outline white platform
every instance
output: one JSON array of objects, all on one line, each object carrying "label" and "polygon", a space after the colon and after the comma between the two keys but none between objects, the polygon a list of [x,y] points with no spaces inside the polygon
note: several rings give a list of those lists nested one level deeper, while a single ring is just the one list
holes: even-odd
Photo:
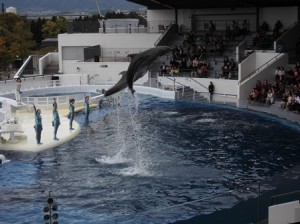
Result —
[{"label": "white platform", "polygon": [[69,120],[65,117],[60,114],[60,118],[61,124],[58,130],[57,136],[59,139],[58,141],[54,140],[54,129],[52,125],[52,115],[51,111],[42,111],[42,120],[43,128],[41,136],[41,142],[44,144],[38,145],[35,137],[36,135],[34,127],[34,116],[35,116],[33,112],[24,112],[16,115],[22,123],[22,128],[24,131],[24,133],[15,133],[15,141],[9,141],[10,135],[9,133],[5,133],[0,135],[7,140],[5,144],[0,142],[0,150],[7,150],[24,151],[37,152],[49,149],[69,141],[75,137],[80,133],[80,126],[74,119],[73,124],[73,128],[76,130],[69,130]]}]

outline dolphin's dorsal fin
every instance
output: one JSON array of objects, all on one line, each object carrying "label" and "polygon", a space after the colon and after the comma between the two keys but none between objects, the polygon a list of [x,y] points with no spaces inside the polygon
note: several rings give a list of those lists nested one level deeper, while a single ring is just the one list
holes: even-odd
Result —
[{"label": "dolphin's dorsal fin", "polygon": [[129,57],[132,59],[138,54],[130,54],[126,56]]},{"label": "dolphin's dorsal fin", "polygon": [[118,74],[121,75],[122,75],[122,76],[126,74],[128,72],[126,71],[122,71]]}]

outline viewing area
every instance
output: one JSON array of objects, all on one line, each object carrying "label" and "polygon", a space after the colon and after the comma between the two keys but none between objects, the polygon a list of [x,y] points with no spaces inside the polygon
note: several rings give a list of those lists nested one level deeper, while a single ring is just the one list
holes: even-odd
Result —
[{"label": "viewing area", "polygon": [[279,20],[274,25],[274,31],[270,30],[270,27],[266,22],[262,23],[257,32],[250,30],[250,23],[248,19],[232,20],[197,20],[197,16],[194,16],[193,30],[186,30],[182,24],[179,28],[179,35],[174,35],[166,42],[170,47],[174,47],[172,54],[161,66],[161,75],[169,74],[174,76],[231,79],[238,79],[238,64],[255,51],[269,52],[282,52],[282,48],[278,42],[274,50],[274,43],[283,33],[287,33],[292,26],[285,29]]}]

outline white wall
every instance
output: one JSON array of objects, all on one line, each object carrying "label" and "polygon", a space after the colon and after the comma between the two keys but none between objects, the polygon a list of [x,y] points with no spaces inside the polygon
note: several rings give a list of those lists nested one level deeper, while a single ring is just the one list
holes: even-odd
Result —
[{"label": "white wall", "polygon": [[[214,93],[218,94],[231,95],[237,95],[238,87],[237,89],[238,84],[238,80],[213,79],[203,78],[194,78],[195,81],[192,80],[194,79],[182,77],[175,77],[176,83],[179,83],[192,88],[196,91],[205,93],[208,92],[208,86],[212,81],[215,87]],[[162,83],[164,85],[173,85],[173,83],[169,78],[160,76],[159,78],[158,76],[158,81]]]},{"label": "white wall", "polygon": [[[63,70],[67,67],[63,65],[65,61],[63,63],[62,56],[62,52],[64,47],[80,46],[84,46],[88,47],[89,46],[100,45],[102,49],[112,48],[112,49],[145,49],[154,47],[156,40],[160,37],[160,33],[144,34],[140,33],[128,34],[106,34],[84,33],[78,34],[62,34],[58,35],[59,62],[59,69],[60,73],[67,73]],[[122,52],[126,53],[126,51],[122,51],[120,50],[121,54]],[[117,55],[120,56],[128,56],[126,55]]]},{"label": "white wall", "polygon": [[129,65],[129,62],[86,62],[70,60],[65,60],[63,66],[64,75],[65,74],[84,74],[97,75],[105,77],[106,78],[102,80],[106,80],[110,79],[115,80],[116,77],[118,77],[120,72],[125,71],[126,71]]},{"label": "white wall", "polygon": [[[245,60],[239,64],[239,72],[238,77],[239,75],[239,80],[243,80],[244,79],[257,69],[260,68],[260,70],[266,69],[264,68],[268,66],[273,62],[269,60],[273,59],[274,61],[278,59],[279,58],[275,57],[280,55],[279,53],[269,52],[268,53],[262,52],[254,52]],[[285,64],[282,64],[280,65],[284,65],[288,62],[281,62]],[[265,63],[269,62],[268,63],[268,64]],[[265,66],[262,65],[266,64],[265,65]]]},{"label": "white wall", "polygon": [[173,91],[168,91],[155,88],[148,87],[142,86],[137,86],[133,88],[136,90],[136,93],[152,95],[153,96],[165,98],[171,99],[175,99],[175,92]]},{"label": "white wall", "polygon": [[295,22],[298,21],[298,9],[295,5],[294,7],[278,7],[260,8],[259,11],[259,25],[261,25],[264,21],[269,25],[269,29],[272,31],[277,20],[280,20],[283,26],[283,30]]},{"label": "white wall", "polygon": [[181,26],[182,24],[183,28],[184,29],[190,30],[192,29],[191,25],[191,21],[192,9],[182,9],[178,10],[178,25]]},{"label": "white wall", "polygon": [[47,65],[51,63],[52,62],[59,62],[59,56],[58,52],[51,52],[53,53],[49,53],[44,56],[43,57],[39,59],[39,74],[42,75],[44,74],[44,70],[46,66]]},{"label": "white wall", "polygon": [[148,26],[150,30],[150,32],[159,32],[158,27],[158,25],[163,25],[165,26],[169,25],[171,21],[175,21],[175,10],[147,10],[147,16]]},{"label": "white wall", "polygon": [[[274,82],[275,78],[274,77],[276,67],[281,66],[286,66],[288,63],[288,55],[286,54],[278,54],[277,58],[269,62],[267,66],[262,67],[259,71],[244,82],[239,86],[239,99],[247,99],[249,94],[251,90],[255,87],[257,80],[263,81],[264,80],[268,80],[269,84],[270,83]],[[264,54],[267,58],[269,54],[265,53],[259,53],[258,59],[259,58],[263,58]],[[262,63],[257,62],[257,63],[262,64]],[[270,54],[273,55],[275,54]]]},{"label": "white wall", "polygon": [[110,33],[112,34],[78,33],[76,34],[58,34],[58,45],[60,50],[62,46],[90,46],[99,45],[103,48],[148,48],[153,47],[155,42],[161,35],[157,33],[143,33],[125,34],[127,33],[118,34]]},{"label": "white wall", "polygon": [[274,224],[293,223],[300,222],[300,206],[299,201],[295,201],[293,202],[285,203],[272,206],[269,207],[268,212],[268,224]]}]

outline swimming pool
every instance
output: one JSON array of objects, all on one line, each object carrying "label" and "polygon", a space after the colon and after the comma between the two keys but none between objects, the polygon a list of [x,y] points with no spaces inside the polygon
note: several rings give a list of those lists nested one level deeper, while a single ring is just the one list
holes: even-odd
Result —
[{"label": "swimming pool", "polygon": [[[200,215],[209,214],[232,207],[241,202],[257,196],[256,183],[260,181],[264,191],[275,189],[278,183],[269,182],[270,178],[299,164],[300,154],[299,149],[299,126],[273,116],[248,111],[228,106],[205,103],[168,100],[144,95],[137,95],[135,99],[125,93],[120,100],[120,106],[96,109],[91,112],[89,127],[83,126],[78,137],[63,145],[40,153],[2,152],[10,162],[0,166],[0,223],[43,223],[43,208],[46,204],[49,190],[58,205],[59,223],[171,223]],[[84,115],[80,113],[76,117],[77,121],[83,125]]]}]

